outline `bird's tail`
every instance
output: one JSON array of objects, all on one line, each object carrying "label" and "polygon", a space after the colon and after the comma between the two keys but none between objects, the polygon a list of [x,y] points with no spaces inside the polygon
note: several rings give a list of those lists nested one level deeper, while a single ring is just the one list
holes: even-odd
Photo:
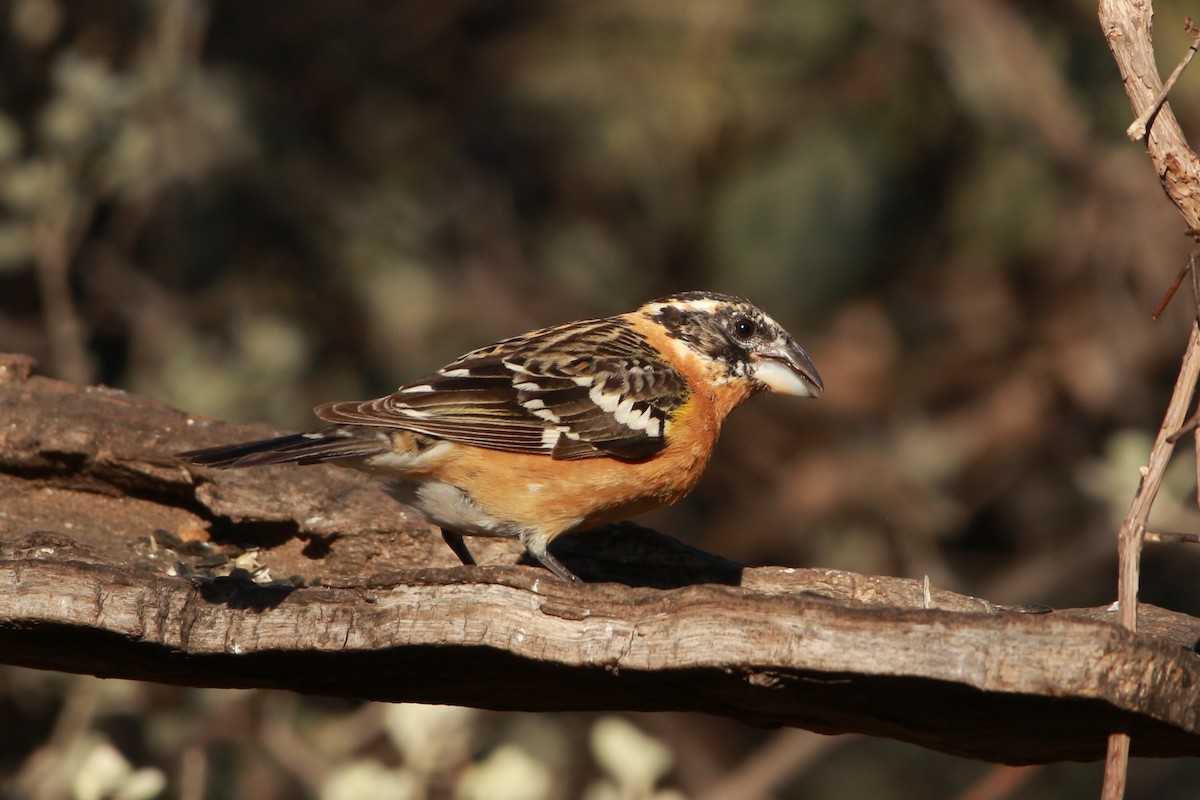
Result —
[{"label": "bird's tail", "polygon": [[235,468],[292,462],[302,464],[311,464],[334,460],[361,458],[386,452],[389,448],[382,438],[366,436],[336,426],[319,431],[182,452],[177,455],[194,465],[224,468]]}]

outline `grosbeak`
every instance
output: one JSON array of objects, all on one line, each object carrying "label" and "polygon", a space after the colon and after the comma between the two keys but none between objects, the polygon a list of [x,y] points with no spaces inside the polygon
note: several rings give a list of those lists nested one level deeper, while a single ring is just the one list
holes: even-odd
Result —
[{"label": "grosbeak", "polygon": [[565,580],[579,580],[546,549],[556,537],[675,503],[694,487],[705,469],[726,416],[747,398],[762,391],[816,398],[824,385],[810,357],[780,325],[745,299],[709,292],[684,292],[648,302],[633,312],[546,327],[477,349],[379,399],[319,404],[314,413],[330,425],[317,431],[181,453],[193,465],[239,467],[290,462],[309,464],[328,462],[382,475],[392,495],[441,529],[446,541],[465,564],[474,564],[462,536],[516,537],[534,559]]}]

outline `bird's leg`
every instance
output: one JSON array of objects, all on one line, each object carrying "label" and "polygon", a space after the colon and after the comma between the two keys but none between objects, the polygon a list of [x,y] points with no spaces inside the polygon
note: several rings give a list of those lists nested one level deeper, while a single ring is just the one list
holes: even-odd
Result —
[{"label": "bird's leg", "polygon": [[568,569],[547,550],[547,542],[541,538],[536,539],[523,533],[518,538],[525,547],[528,554],[553,573],[564,580],[572,582],[580,582],[579,578]]},{"label": "bird's leg", "polygon": [[461,534],[446,528],[441,528],[442,537],[445,542],[459,559],[463,565],[472,566],[477,566],[476,562],[469,550]]}]

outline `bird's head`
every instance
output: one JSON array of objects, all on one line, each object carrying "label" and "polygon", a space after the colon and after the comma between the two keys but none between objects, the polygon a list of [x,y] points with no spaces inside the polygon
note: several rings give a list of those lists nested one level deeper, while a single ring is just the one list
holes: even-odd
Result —
[{"label": "bird's head", "polygon": [[668,336],[684,344],[691,353],[705,362],[716,380],[749,382],[755,391],[766,390],[787,395],[817,397],[823,389],[823,382],[811,359],[786,330],[761,310],[743,298],[709,292],[686,292],[665,297],[643,305],[639,312],[663,327]]}]

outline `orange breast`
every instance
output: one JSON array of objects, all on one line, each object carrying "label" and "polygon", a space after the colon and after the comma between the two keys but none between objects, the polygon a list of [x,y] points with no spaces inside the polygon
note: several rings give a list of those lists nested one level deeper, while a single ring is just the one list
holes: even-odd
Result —
[{"label": "orange breast", "polygon": [[585,529],[641,513],[676,502],[695,486],[707,464],[715,437],[699,435],[696,427],[712,431],[705,416],[690,405],[679,412],[685,424],[671,426],[679,434],[671,436],[669,445],[653,457],[641,462],[624,462],[609,458],[558,461],[542,455],[519,454],[461,446],[448,455],[438,472],[439,479],[466,490],[484,512],[499,519],[520,522],[549,537],[573,530]]}]

